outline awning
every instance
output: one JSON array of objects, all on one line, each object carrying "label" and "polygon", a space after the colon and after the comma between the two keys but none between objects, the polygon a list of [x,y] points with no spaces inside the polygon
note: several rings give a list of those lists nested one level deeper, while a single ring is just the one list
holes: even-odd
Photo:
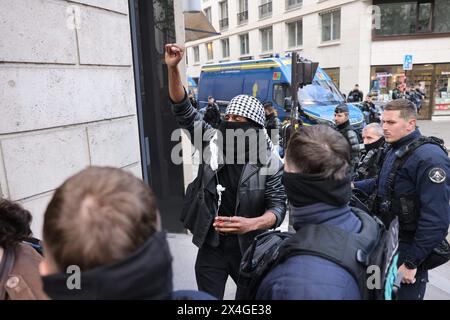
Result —
[{"label": "awning", "polygon": [[193,41],[213,36],[221,35],[214,28],[206,17],[203,12],[184,12],[185,22],[185,42]]}]

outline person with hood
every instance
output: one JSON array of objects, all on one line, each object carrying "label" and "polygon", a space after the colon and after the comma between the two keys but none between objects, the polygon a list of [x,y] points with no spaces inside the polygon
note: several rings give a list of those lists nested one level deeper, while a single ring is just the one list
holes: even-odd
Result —
[{"label": "person with hood", "polygon": [[[56,191],[48,206],[44,216],[43,234],[44,240],[44,259],[40,266],[45,291],[52,300],[123,300],[140,299],[165,300],[177,298],[172,289],[172,259],[165,233],[161,231],[159,214],[154,194],[140,179],[121,169],[105,167],[89,167],[65,181]],[[192,297],[202,299],[202,293],[196,292]]]},{"label": "person with hood", "polygon": [[0,300],[44,300],[48,299],[42,288],[42,282],[39,273],[39,265],[42,260],[42,256],[28,243],[31,235],[30,227],[32,219],[31,213],[18,204],[5,199],[0,199]]},{"label": "person with hood", "polygon": [[383,163],[384,159],[385,152],[387,148],[385,142],[383,134],[383,129],[380,124],[376,123],[371,123],[364,128],[362,134],[364,142],[364,154],[362,155],[358,165],[356,169],[355,181],[373,178],[376,177]]},{"label": "person with hood", "polygon": [[[184,49],[176,44],[167,44],[165,58],[169,75],[169,91],[173,112],[180,127],[188,131],[191,141],[203,156],[198,175],[202,182],[196,194],[203,194],[202,201],[187,203],[190,216],[195,222],[190,224],[184,216],[184,224],[193,234],[193,243],[199,248],[195,268],[198,289],[212,295],[219,299],[223,298],[226,282],[229,275],[236,283],[242,256],[255,236],[269,229],[278,227],[284,220],[286,208],[286,196],[281,181],[283,165],[264,127],[265,117],[263,106],[256,98],[241,94],[231,100],[226,110],[225,119],[216,131],[206,123],[191,105],[182,84],[180,73],[177,66],[183,57]],[[198,129],[203,141],[194,141]],[[189,200],[189,191],[186,196]]]},{"label": "person with hood", "polygon": [[[350,153],[347,142],[343,136],[329,126],[323,125],[316,125],[302,128],[299,132],[295,132],[291,138],[286,153],[283,180],[289,203],[291,207],[290,212],[293,222],[293,226],[296,231],[307,225],[325,225],[337,227],[349,233],[359,233],[362,227],[361,220],[350,210],[349,201],[351,196]],[[289,257],[271,270],[261,282],[256,295],[257,300],[358,300],[362,298],[357,281],[346,269],[322,257],[304,254]]]}]

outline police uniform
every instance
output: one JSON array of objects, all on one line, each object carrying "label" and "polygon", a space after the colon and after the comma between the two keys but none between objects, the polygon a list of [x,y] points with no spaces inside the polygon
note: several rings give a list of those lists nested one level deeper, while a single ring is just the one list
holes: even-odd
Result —
[{"label": "police uniform", "polygon": [[354,181],[358,181],[368,179],[376,177],[383,163],[385,153],[386,145],[383,136],[379,140],[371,144],[365,146],[367,151],[362,155],[355,172],[356,172]]},{"label": "police uniform", "polygon": [[[399,234],[399,266],[404,263],[408,269],[417,269],[416,284],[403,284],[399,293],[399,299],[423,299],[428,279],[428,271],[421,265],[429,255],[445,238],[449,229],[450,209],[449,203],[450,189],[450,161],[446,153],[436,144],[428,143],[421,145],[410,154],[402,165],[395,173],[395,178],[392,177],[392,168],[397,158],[401,156],[414,141],[422,137],[418,129],[392,144],[388,150],[378,178],[355,182],[355,187],[369,194],[376,192],[376,199],[374,209],[376,214],[387,224],[396,214],[399,218],[400,229]],[[392,201],[388,203],[384,200],[389,194]],[[393,186],[392,192],[389,187]],[[390,179],[394,181],[391,185]]]}]

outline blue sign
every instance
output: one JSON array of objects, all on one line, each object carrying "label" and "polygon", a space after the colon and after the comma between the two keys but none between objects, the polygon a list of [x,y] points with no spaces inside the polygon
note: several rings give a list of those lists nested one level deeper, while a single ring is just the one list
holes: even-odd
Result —
[{"label": "blue sign", "polygon": [[413,56],[411,55],[405,55],[404,58],[403,65],[403,69],[406,70],[412,70],[413,66]]}]

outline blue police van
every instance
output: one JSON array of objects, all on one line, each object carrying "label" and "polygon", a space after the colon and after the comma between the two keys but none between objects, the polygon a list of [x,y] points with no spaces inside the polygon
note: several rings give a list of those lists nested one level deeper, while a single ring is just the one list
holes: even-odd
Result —
[{"label": "blue police van", "polygon": [[[208,96],[213,96],[223,112],[231,99],[240,94],[252,95],[262,102],[270,101],[277,110],[280,120],[287,120],[290,116],[290,111],[285,105],[286,98],[290,98],[291,58],[273,58],[204,65],[202,68],[198,86],[198,100],[200,108],[206,107]],[[334,124],[334,111],[336,106],[344,103],[348,105],[350,122],[359,132],[364,125],[364,118],[360,109],[354,105],[346,103],[344,97],[327,74],[319,67],[315,75],[313,83],[299,90],[299,100],[303,108],[302,120],[306,126],[321,123]]]}]

